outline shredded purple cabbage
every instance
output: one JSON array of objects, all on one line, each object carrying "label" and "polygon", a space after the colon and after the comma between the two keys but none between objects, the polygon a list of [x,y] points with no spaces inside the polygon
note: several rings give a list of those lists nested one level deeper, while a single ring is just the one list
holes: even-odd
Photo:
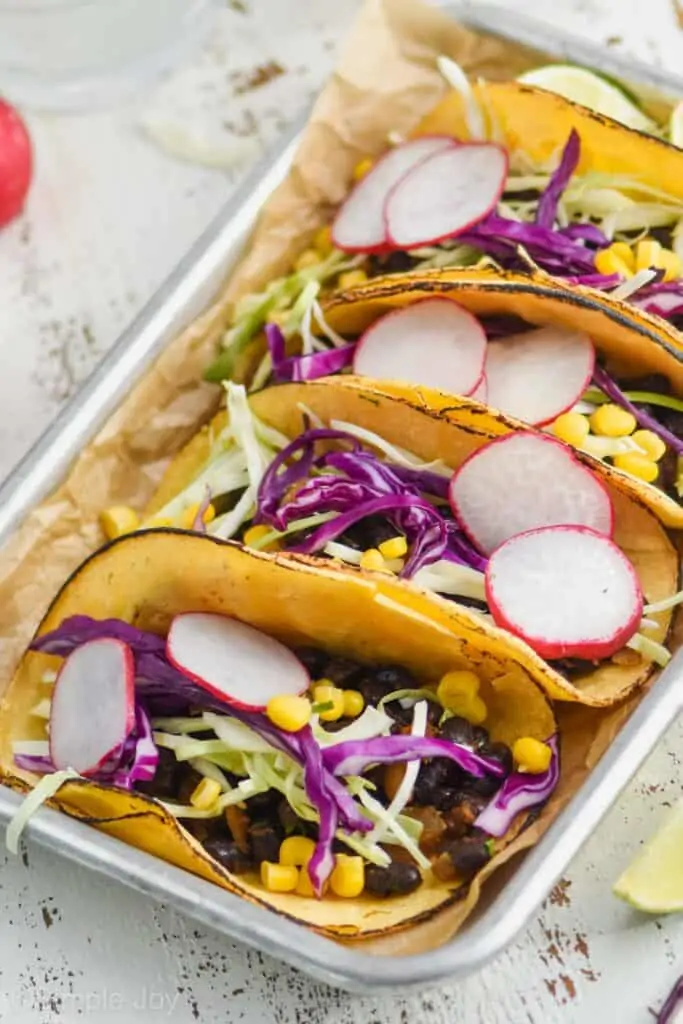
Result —
[{"label": "shredded purple cabbage", "polygon": [[537,225],[543,228],[552,229],[556,219],[559,200],[576,169],[580,156],[580,137],[576,130],[572,129],[563,150],[558,166],[551,176],[546,188],[540,197],[537,208],[535,220]]},{"label": "shredded purple cabbage", "polygon": [[278,383],[289,382],[301,382],[335,374],[349,366],[353,359],[356,342],[322,351],[296,356],[286,357],[285,339],[279,327],[271,322],[265,328],[265,332],[275,379]]},{"label": "shredded purple cabbage", "polygon": [[164,654],[165,650],[165,640],[154,634],[140,630],[122,620],[113,618],[101,620],[97,620],[85,615],[76,615],[65,619],[57,629],[35,638],[30,645],[29,650],[65,657],[87,642],[94,639],[113,638],[121,641],[129,646],[135,655],[145,652]]},{"label": "shredded purple cabbage", "polygon": [[465,747],[443,739],[396,734],[362,741],[345,741],[323,750],[323,763],[336,776],[350,776],[361,775],[371,765],[401,763],[424,758],[445,758],[454,762],[465,771],[476,778],[481,778],[487,774],[501,777],[506,773],[500,762],[482,756]]},{"label": "shredded purple cabbage", "polygon": [[304,769],[304,784],[307,795],[318,811],[320,818],[318,837],[313,855],[308,865],[308,872],[315,894],[319,898],[323,895],[324,887],[334,867],[333,843],[338,824],[338,807],[328,790],[327,783],[328,774],[325,769],[321,749],[310,732],[302,741],[305,745],[306,757]]},{"label": "shredded purple cabbage", "polygon": [[608,373],[605,369],[596,365],[593,378],[595,385],[617,404],[631,413],[642,428],[652,431],[669,447],[679,456],[683,455],[683,441],[661,424],[650,414],[644,410],[639,408],[628,399],[619,386]]},{"label": "shredded purple cabbage", "polygon": [[674,1015],[683,1005],[683,974],[676,982],[673,988],[659,1011],[655,1016],[655,1024],[670,1024],[673,1020]]},{"label": "shredded purple cabbage", "polygon": [[563,278],[566,283],[602,290],[610,290],[616,287],[623,281],[619,274],[613,274],[609,275],[597,273],[589,273],[587,274],[570,275]]},{"label": "shredded purple cabbage", "polygon": [[475,826],[495,837],[501,837],[508,831],[514,818],[522,811],[536,806],[546,801],[555,789],[559,780],[560,768],[559,748],[557,734],[546,741],[553,751],[549,768],[546,772],[537,774],[514,772],[507,777],[502,786],[474,822]]},{"label": "shredded purple cabbage", "polygon": [[32,755],[17,753],[14,756],[14,762],[20,769],[38,774],[48,774],[54,772],[56,769],[49,756],[45,755]]},{"label": "shredded purple cabbage", "polygon": [[[573,223],[559,229],[560,233],[575,241],[582,241],[587,244],[602,248],[608,247],[610,243],[606,235],[594,224],[587,222]],[[618,277],[620,275],[609,275]]]},{"label": "shredded purple cabbage", "polygon": [[534,259],[547,268],[559,271],[563,276],[572,273],[592,273],[595,269],[594,254],[583,245],[560,233],[544,226],[517,221],[503,217],[496,213],[491,213],[482,221],[468,230],[468,238],[478,240],[474,243],[479,247],[492,240],[497,244],[507,243],[513,247],[510,251],[515,252],[517,245],[523,245]]}]

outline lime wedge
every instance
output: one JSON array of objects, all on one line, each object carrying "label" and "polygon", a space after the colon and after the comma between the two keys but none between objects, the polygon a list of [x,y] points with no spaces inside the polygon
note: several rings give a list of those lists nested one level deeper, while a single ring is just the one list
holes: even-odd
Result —
[{"label": "lime wedge", "polygon": [[669,141],[674,145],[683,148],[683,101],[680,101],[674,108],[671,114],[669,124]]},{"label": "lime wedge", "polygon": [[638,910],[654,914],[672,913],[683,910],[683,858],[681,854],[683,847],[683,801],[670,812],[662,826],[645,845],[641,852],[626,869],[613,887],[614,894]]},{"label": "lime wedge", "polygon": [[518,82],[547,90],[604,115],[628,127],[647,133],[656,131],[657,126],[620,88],[597,73],[574,65],[555,64],[534,69],[519,76]]}]

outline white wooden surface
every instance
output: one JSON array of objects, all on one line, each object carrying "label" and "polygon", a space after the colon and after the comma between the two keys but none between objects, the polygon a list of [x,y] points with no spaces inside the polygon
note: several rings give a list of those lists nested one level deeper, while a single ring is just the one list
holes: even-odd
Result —
[{"label": "white wooden surface", "polygon": [[[196,929],[174,913],[32,847],[26,860],[0,859],[0,1020],[29,1024],[171,1021],[261,1024],[483,1024],[584,1024],[604,1019],[626,1024],[645,1022],[683,968],[683,918],[647,919],[633,914],[610,895],[610,884],[681,792],[681,727],[675,727],[639,774],[520,941],[478,975],[442,991],[408,998],[360,999],[332,992],[210,933]],[[6,472],[35,439],[214,214],[254,158],[320,85],[332,65],[335,45],[356,10],[357,0],[233,0],[221,14],[210,46],[197,61],[155,92],[117,110],[74,117],[29,116],[37,151],[37,177],[25,216],[0,235],[0,473]],[[673,69],[680,69],[683,40],[668,0],[555,0],[552,16],[557,24]],[[233,166],[224,171],[175,160],[148,141],[138,124],[152,108],[172,131],[179,128],[229,151]],[[286,70],[260,89],[242,92],[246,72],[273,59]],[[541,0],[506,0],[510,6],[547,17],[551,6]]]}]

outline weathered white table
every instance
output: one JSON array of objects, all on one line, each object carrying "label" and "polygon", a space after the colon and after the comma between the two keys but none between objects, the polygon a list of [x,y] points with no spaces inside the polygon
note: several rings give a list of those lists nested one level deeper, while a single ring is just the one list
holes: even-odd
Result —
[{"label": "weathered white table", "polygon": [[[359,999],[332,992],[271,961],[191,925],[172,912],[32,847],[26,860],[0,859],[0,1020],[26,1024],[175,1021],[262,1024],[523,1024],[588,1024],[603,1019],[626,1024],[643,1024],[683,968],[683,918],[654,920],[636,916],[611,896],[610,884],[681,792],[681,728],[673,728],[517,944],[480,974],[440,992],[403,999]],[[0,235],[0,473],[6,472],[44,428],[214,214],[257,155],[317,89],[332,66],[335,46],[357,7],[357,0],[230,0],[205,55],[159,90],[113,111],[72,117],[30,116],[37,152],[37,177],[25,216]],[[680,70],[683,40],[668,0],[556,0],[506,0],[511,7],[551,17],[561,26],[654,62]],[[215,170],[176,160],[146,139],[139,121],[151,106],[167,140],[191,129],[194,144],[232,167]],[[256,89],[253,68],[274,61],[283,72]]]}]

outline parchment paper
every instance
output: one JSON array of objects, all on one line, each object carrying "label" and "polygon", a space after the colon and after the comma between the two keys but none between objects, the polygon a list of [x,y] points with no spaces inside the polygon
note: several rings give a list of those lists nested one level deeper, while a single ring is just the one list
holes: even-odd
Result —
[{"label": "parchment paper", "polygon": [[[443,52],[457,60],[469,74],[503,80],[533,65],[539,59],[531,51],[474,33],[452,24],[442,13],[409,0],[368,0],[341,52],[338,68],[317,102],[290,175],[267,204],[243,262],[206,314],[175,340],[91,444],[82,452],[62,486],[32,514],[0,553],[0,677],[6,686],[21,654],[49,602],[72,570],[103,540],[97,521],[98,511],[114,503],[144,506],[168,461],[208,417],[219,401],[219,390],[200,383],[201,373],[211,358],[237,298],[284,272],[346,192],[356,161],[384,150],[388,132],[408,133],[446,90],[435,66],[435,57]],[[562,781],[551,804],[502,856],[506,857],[535,840],[589,772],[636,702],[604,714],[574,706],[559,710],[564,728]],[[469,899],[407,933],[363,945],[366,951],[381,954],[417,952],[442,943],[456,930],[479,895],[474,887]]]}]

